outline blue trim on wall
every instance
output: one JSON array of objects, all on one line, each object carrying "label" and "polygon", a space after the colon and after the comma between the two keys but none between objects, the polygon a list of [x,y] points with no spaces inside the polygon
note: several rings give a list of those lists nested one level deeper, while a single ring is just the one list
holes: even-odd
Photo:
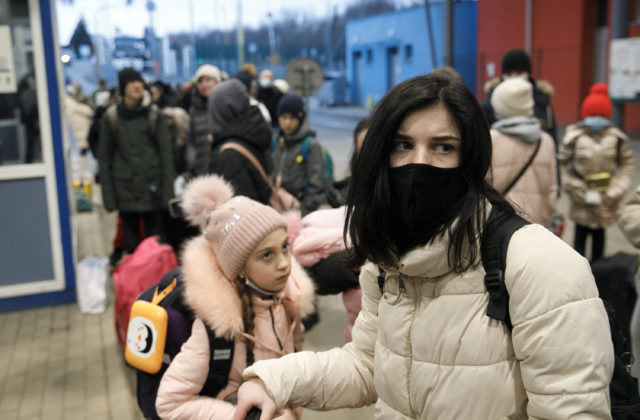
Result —
[{"label": "blue trim on wall", "polygon": [[58,198],[58,204],[61,240],[63,256],[66,289],[74,291],[75,287],[75,273],[73,267],[73,262],[69,205],[67,185],[66,181],[62,135],[58,82],[56,66],[56,60],[52,21],[51,0],[39,0],[42,28],[43,46],[45,57],[45,61],[51,128],[52,143]]},{"label": "blue trim on wall", "polygon": [[32,309],[42,307],[67,304],[71,304],[76,302],[76,295],[75,290],[67,290],[59,292],[54,292],[42,294],[32,295],[10,298],[0,300],[0,313],[5,312],[9,312]]}]

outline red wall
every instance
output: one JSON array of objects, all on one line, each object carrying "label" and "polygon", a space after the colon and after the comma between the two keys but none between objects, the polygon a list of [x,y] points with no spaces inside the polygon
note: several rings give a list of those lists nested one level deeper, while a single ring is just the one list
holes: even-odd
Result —
[{"label": "red wall", "polygon": [[[549,81],[555,87],[555,94],[552,99],[557,122],[562,125],[576,122],[579,117],[579,109],[581,102],[593,81],[593,51],[596,13],[594,1],[590,0],[534,0],[532,4],[532,49],[531,56],[533,77]],[[478,97],[481,101],[485,96],[483,89],[484,83],[492,78],[486,74],[486,63],[495,62],[496,76],[500,76],[500,65],[503,54],[513,48],[525,49],[525,0],[483,0],[478,2],[478,38],[477,50],[478,56],[477,87]],[[640,104],[630,104],[625,106],[625,130],[640,130]],[[640,36],[640,25],[630,25],[629,36]],[[609,22],[611,22],[611,11],[612,1],[609,0]],[[634,7],[634,2],[629,3]]]}]

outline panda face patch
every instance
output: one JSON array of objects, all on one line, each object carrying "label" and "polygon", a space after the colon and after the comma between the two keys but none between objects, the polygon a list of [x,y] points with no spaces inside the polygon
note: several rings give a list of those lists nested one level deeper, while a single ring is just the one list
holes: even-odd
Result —
[{"label": "panda face patch", "polygon": [[149,357],[154,353],[157,341],[158,334],[154,325],[151,321],[143,317],[138,316],[131,319],[130,322],[127,335],[127,346],[133,355],[144,359]]}]

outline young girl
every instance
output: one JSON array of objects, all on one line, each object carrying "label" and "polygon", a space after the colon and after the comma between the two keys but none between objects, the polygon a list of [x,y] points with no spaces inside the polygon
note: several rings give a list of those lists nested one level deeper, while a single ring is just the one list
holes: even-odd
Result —
[{"label": "young girl", "polygon": [[618,206],[631,184],[635,166],[633,155],[628,143],[628,136],[611,124],[612,107],[607,85],[603,83],[597,83],[591,87],[590,92],[581,105],[581,120],[577,124],[568,126],[563,142],[564,147],[559,156],[563,171],[562,177],[565,190],[568,194],[571,202],[570,217],[575,223],[574,249],[582,255],[586,255],[585,244],[588,235],[592,236],[591,262],[595,261],[603,255],[605,247],[605,228],[616,222]]},{"label": "young girl", "polygon": [[608,388],[614,361],[608,318],[586,260],[547,229],[534,223],[516,230],[509,243],[503,280],[509,295],[508,311],[512,327],[487,315],[489,296],[484,284],[485,271],[481,262],[481,240],[487,230],[514,216],[515,210],[484,180],[491,164],[491,138],[485,119],[473,94],[457,79],[428,74],[404,81],[390,90],[376,107],[360,153],[355,161],[347,205],[346,224],[352,243],[354,265],[364,264],[360,276],[362,307],[352,331],[353,341],[341,348],[318,353],[304,352],[254,364],[243,373],[247,381],[239,390],[235,420],[241,420],[251,405],[262,408],[262,420],[270,419],[277,408],[291,404],[322,410],[374,404],[377,419],[565,419],[572,418],[611,419]]},{"label": "young girl", "polygon": [[[184,196],[183,204],[188,220],[201,228],[202,235],[187,242],[182,255],[182,269],[185,285],[184,300],[195,315],[191,336],[171,363],[161,380],[156,401],[157,414],[164,419],[232,419],[235,409],[233,402],[240,383],[242,370],[257,360],[275,358],[301,350],[303,329],[300,319],[313,311],[313,285],[301,267],[292,259],[288,248],[287,223],[274,209],[242,196],[233,197],[233,188],[217,175],[199,177],[190,182]],[[210,396],[199,395],[207,378],[211,354],[206,328],[212,329],[217,337],[233,340],[234,344],[232,364],[226,387],[216,395]],[[285,408],[282,414],[285,419],[299,418],[299,414],[293,408]]]}]

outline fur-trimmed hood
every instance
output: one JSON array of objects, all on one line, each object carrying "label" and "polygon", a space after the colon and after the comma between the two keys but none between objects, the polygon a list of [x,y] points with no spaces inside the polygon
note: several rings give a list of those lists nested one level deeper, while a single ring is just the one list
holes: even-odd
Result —
[{"label": "fur-trimmed hood", "polygon": [[[219,336],[231,339],[244,330],[242,315],[242,303],[233,280],[226,277],[219,266],[216,256],[208,242],[202,235],[193,239],[186,244],[182,256],[182,270],[184,277],[185,289],[184,296],[185,302],[194,312],[195,316],[202,319]],[[298,317],[302,318],[313,312],[314,288],[312,281],[301,266],[292,258],[292,270],[287,284],[279,296],[284,304],[287,312],[292,319]]]}]

